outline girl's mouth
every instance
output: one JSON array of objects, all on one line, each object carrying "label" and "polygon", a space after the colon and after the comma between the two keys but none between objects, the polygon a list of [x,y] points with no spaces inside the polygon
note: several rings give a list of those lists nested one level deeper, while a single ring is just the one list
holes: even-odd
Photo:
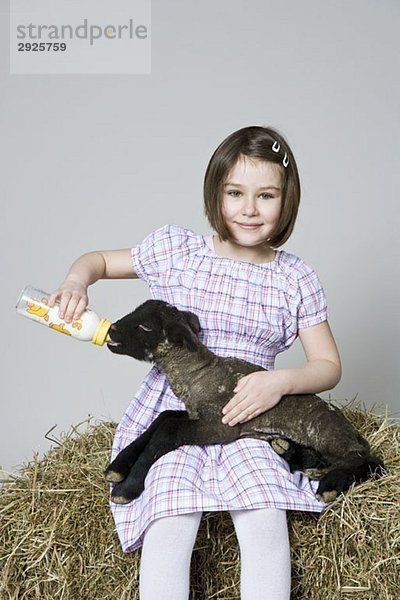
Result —
[{"label": "girl's mouth", "polygon": [[243,229],[248,230],[254,230],[259,228],[260,226],[261,228],[261,224],[250,224],[237,222],[237,225]]}]

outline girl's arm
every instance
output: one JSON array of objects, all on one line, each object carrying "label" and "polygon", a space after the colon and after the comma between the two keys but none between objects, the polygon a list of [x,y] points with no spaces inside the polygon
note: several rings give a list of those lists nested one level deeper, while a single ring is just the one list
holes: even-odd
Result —
[{"label": "girl's arm", "polygon": [[341,363],[338,351],[331,330],[327,321],[322,323],[308,328],[298,329],[299,337],[308,363],[303,368],[285,369],[280,370],[280,374],[284,383],[285,394],[317,393],[331,389],[337,385],[341,377]]},{"label": "girl's arm", "polygon": [[317,325],[299,330],[299,338],[301,342],[306,356],[307,362],[304,367],[291,369],[278,369],[273,371],[253,373],[240,379],[235,390],[235,394],[223,410],[223,423],[233,425],[247,421],[276,405],[283,395],[290,394],[317,393],[333,388],[339,381],[341,376],[341,366],[339,354],[328,321]]},{"label": "girl's arm", "polygon": [[53,307],[57,299],[60,303],[59,316],[69,323],[73,319],[78,319],[88,305],[88,297],[87,292],[88,286],[100,279],[123,278],[137,278],[137,275],[133,272],[130,253],[130,249],[122,249],[118,250],[96,251],[87,253],[81,256],[72,264],[64,281],[51,295],[49,301],[49,305]]}]

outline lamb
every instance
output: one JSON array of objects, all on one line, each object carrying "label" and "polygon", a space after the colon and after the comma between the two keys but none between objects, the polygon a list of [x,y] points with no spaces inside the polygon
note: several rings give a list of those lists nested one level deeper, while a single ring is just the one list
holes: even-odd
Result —
[{"label": "lamb", "polygon": [[105,479],[114,484],[111,496],[114,503],[125,504],[140,496],[144,488],[145,478],[152,464],[166,453],[186,444],[200,445],[228,443],[244,437],[261,439],[270,442],[273,449],[287,461],[292,471],[300,470],[313,479],[320,480],[316,496],[323,502],[331,502],[354,482],[363,482],[375,473],[381,476],[384,466],[382,462],[371,455],[368,442],[360,435],[337,407],[312,394],[284,396],[276,406],[245,423],[229,426],[222,423],[222,409],[230,399],[239,379],[252,372],[265,370],[260,366],[232,357],[219,357],[199,341],[200,323],[194,312],[182,311],[162,300],[148,300],[131,313],[114,323],[110,329],[108,347],[114,353],[130,356],[138,360],[156,363],[165,373],[174,394],[184,401],[186,410],[179,411],[169,410],[162,412],[145,432],[120,452],[105,471]]}]

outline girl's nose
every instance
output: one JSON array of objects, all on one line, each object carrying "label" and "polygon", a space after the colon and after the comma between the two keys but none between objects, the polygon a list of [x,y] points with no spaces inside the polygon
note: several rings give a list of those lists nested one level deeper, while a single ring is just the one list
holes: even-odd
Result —
[{"label": "girl's nose", "polygon": [[242,208],[242,214],[247,216],[251,216],[256,215],[258,211],[256,201],[252,198],[245,198],[244,201]]}]

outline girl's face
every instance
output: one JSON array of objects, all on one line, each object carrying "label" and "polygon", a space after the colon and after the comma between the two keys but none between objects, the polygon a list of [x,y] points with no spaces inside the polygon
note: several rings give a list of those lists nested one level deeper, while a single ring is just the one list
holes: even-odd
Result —
[{"label": "girl's face", "polygon": [[230,243],[255,251],[259,247],[260,253],[265,250],[267,241],[278,221],[281,209],[282,181],[281,169],[277,164],[245,156],[240,158],[228,175],[223,190],[222,213],[231,235]]}]

